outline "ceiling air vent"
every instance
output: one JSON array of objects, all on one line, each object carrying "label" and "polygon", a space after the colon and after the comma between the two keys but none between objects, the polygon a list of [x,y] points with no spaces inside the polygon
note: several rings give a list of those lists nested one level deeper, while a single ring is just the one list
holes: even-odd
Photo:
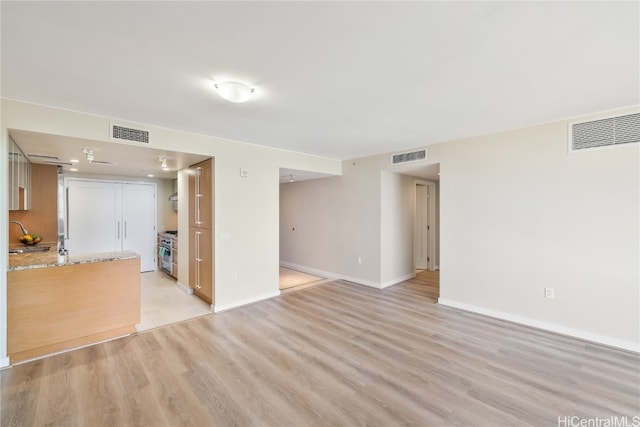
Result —
[{"label": "ceiling air vent", "polygon": [[139,129],[113,124],[111,124],[111,139],[119,141],[128,141],[141,143],[148,144],[150,135],[149,131],[145,130]]},{"label": "ceiling air vent", "polygon": [[426,160],[426,150],[420,150],[420,151],[398,154],[392,156],[392,164],[396,164],[415,161],[422,160]]},{"label": "ceiling air vent", "polygon": [[28,158],[35,159],[47,161],[51,161],[56,162],[60,160],[59,157],[50,155],[34,154],[28,154]]},{"label": "ceiling air vent", "polygon": [[117,165],[117,163],[116,162],[108,161],[95,160],[91,160],[90,162],[91,164],[108,165]]},{"label": "ceiling air vent", "polygon": [[640,113],[625,115],[584,122],[578,122],[570,124],[569,131],[569,151],[578,151],[596,148],[607,147],[640,142]]}]

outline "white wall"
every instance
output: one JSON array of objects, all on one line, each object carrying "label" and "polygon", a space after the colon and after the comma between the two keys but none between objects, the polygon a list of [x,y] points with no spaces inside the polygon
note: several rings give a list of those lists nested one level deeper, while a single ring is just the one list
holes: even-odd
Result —
[{"label": "white wall", "polygon": [[380,282],[382,287],[391,285],[415,276],[414,261],[414,226],[416,191],[415,178],[386,171],[382,171],[380,175],[381,185],[381,201],[380,205],[381,211],[381,273]]},{"label": "white wall", "polygon": [[[441,159],[441,302],[447,304],[621,347],[640,350],[638,221],[639,217],[639,151],[638,144],[571,154],[567,152],[567,120],[553,123],[437,145],[430,152]],[[544,287],[555,288],[555,299],[544,299]]]},{"label": "white wall", "polygon": [[[428,146],[428,163],[440,163],[441,178],[439,183],[440,303],[622,348],[640,351],[639,228],[639,144],[570,154],[567,148],[568,119],[558,122]],[[393,207],[401,205],[407,185],[396,174],[387,154],[345,162],[343,177],[335,180],[293,184],[299,187],[282,186],[283,212],[296,202],[298,219],[313,232],[298,240],[283,235],[282,259],[351,277],[358,282],[381,287],[403,273],[402,256],[395,256],[411,250],[411,241],[402,230],[414,207],[407,198],[404,204],[408,212],[393,211]],[[359,270],[353,261],[356,241],[366,242],[374,263],[366,266],[371,272],[380,271],[379,277]],[[316,197],[338,199],[346,206],[323,210],[321,215],[315,216],[304,210]],[[580,119],[595,119],[606,115],[638,112],[638,107],[589,116]],[[307,238],[324,240],[321,251],[316,251]],[[544,299],[544,287],[555,289],[555,299]],[[379,219],[372,213],[377,206],[381,213]]]},{"label": "white wall", "polygon": [[[278,211],[279,168],[289,168],[337,175],[341,174],[341,161],[268,148],[142,124],[124,122],[119,118],[118,123],[150,129],[153,138],[150,147],[206,155],[216,158],[214,195],[215,203],[215,309],[223,309],[278,294],[278,264],[279,260]],[[109,142],[109,130],[110,118],[2,99],[2,137],[0,149],[0,161],[6,166],[7,129],[18,129]],[[0,364],[6,364],[6,320],[6,273],[0,276],[0,318],[3,323],[0,329]],[[0,218],[5,225],[1,228],[0,245],[7,246],[8,211],[5,196],[0,207]],[[7,266],[6,252],[0,251],[0,264]],[[239,173],[241,167],[249,170],[249,176],[243,179]],[[232,280],[233,272],[237,272],[237,280]],[[229,240],[221,240],[222,235],[229,236]]]},{"label": "white wall", "polygon": [[283,264],[331,277],[338,277],[378,287],[380,282],[380,170],[352,162],[344,162],[342,177],[320,179],[291,183],[281,184],[280,189],[280,230],[281,245],[280,260]]},{"label": "white wall", "polygon": [[169,200],[169,197],[175,192],[174,187],[173,179],[157,179],[157,206],[158,218],[157,222],[158,226],[158,231],[161,232],[168,230],[177,230],[178,222],[178,214],[174,207],[174,202]]},{"label": "white wall", "polygon": [[341,278],[379,288],[400,282],[414,276],[413,237],[415,206],[415,177],[381,170],[381,164],[388,165],[389,156],[377,156],[370,158],[353,160],[344,162],[343,175],[339,177],[281,184],[280,203],[280,260],[283,265],[334,278]]}]

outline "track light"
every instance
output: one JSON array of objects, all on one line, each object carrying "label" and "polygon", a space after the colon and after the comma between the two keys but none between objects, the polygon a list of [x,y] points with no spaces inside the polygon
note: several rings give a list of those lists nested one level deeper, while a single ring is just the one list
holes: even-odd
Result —
[{"label": "track light", "polygon": [[93,162],[94,158],[94,153],[92,148],[83,148],[83,152],[85,155],[86,160],[90,162]]},{"label": "track light", "polygon": [[161,161],[161,169],[165,171],[169,171],[170,170],[167,163],[167,159],[166,156],[158,156],[157,158],[160,163]]}]

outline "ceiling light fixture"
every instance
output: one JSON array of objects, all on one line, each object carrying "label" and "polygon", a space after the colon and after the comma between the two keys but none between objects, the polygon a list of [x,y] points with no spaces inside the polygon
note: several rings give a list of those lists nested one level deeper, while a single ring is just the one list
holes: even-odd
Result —
[{"label": "ceiling light fixture", "polygon": [[170,170],[167,164],[167,160],[166,156],[158,156],[157,159],[161,162],[161,166],[162,170],[167,171],[169,171]]},{"label": "ceiling light fixture", "polygon": [[242,83],[236,82],[227,82],[221,83],[215,82],[214,86],[217,90],[220,96],[224,99],[230,102],[236,103],[240,103],[248,101],[252,96],[254,92],[254,88],[250,88],[250,87]]},{"label": "ceiling light fixture", "polygon": [[296,175],[292,174],[291,173],[289,182],[292,183],[294,182],[294,178],[295,176]]}]

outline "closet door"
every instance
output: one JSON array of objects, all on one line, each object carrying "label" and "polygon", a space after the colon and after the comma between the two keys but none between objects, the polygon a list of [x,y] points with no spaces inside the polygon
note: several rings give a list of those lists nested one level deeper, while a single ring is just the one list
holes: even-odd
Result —
[{"label": "closet door", "polygon": [[69,180],[67,190],[67,204],[66,221],[67,225],[66,246],[70,254],[87,254],[91,253],[115,251],[121,250],[122,245],[121,224],[121,187],[107,182]]},{"label": "closet door", "polygon": [[66,247],[72,255],[126,250],[130,250],[140,255],[141,271],[152,271],[156,269],[156,188],[154,184],[99,181],[69,179],[67,186],[67,198],[66,220],[67,226]]},{"label": "closet door", "polygon": [[155,223],[156,213],[155,186],[147,184],[128,184],[122,184],[122,225],[123,249],[133,251],[140,255],[141,259],[141,271],[152,271],[156,269],[155,245],[156,241]]}]

